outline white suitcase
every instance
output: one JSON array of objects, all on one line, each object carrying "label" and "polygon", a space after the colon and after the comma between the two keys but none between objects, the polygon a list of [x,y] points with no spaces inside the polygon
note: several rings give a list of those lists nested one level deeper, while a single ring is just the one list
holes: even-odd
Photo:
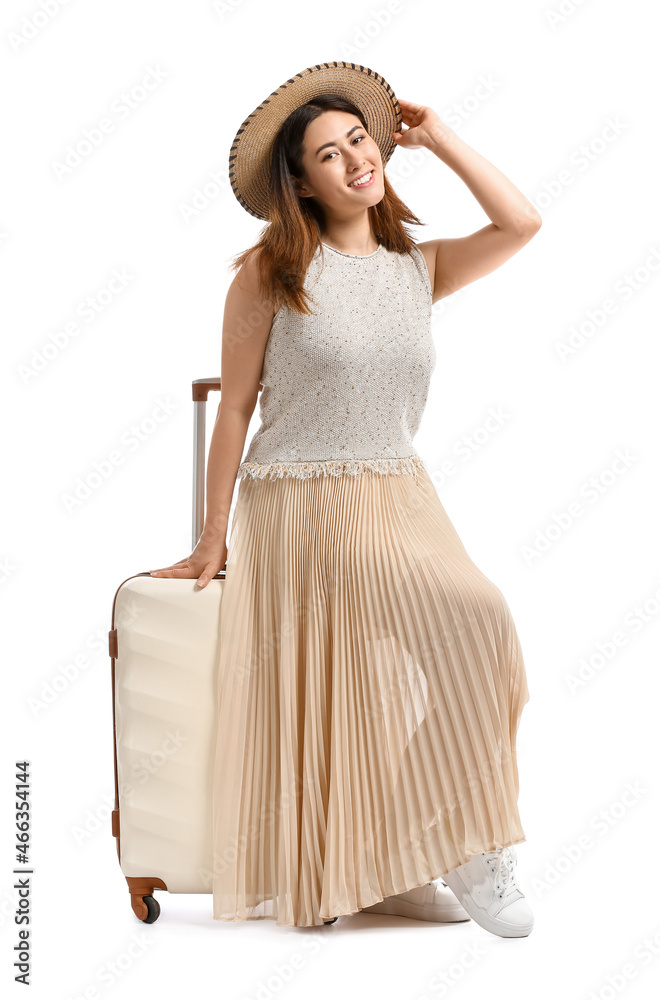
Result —
[{"label": "white suitcase", "polygon": [[[140,920],[152,924],[160,914],[160,905],[153,895],[155,889],[181,893],[212,893],[212,763],[214,754],[219,611],[225,575],[224,567],[204,588],[198,588],[194,579],[152,578],[147,571],[125,579],[115,593],[109,639],[112,679],[115,788],[112,834],[116,837],[120,866],[128,884],[133,911]],[[220,377],[193,381],[194,427],[192,548],[200,536],[204,519],[206,402],[209,391],[220,390]]]}]

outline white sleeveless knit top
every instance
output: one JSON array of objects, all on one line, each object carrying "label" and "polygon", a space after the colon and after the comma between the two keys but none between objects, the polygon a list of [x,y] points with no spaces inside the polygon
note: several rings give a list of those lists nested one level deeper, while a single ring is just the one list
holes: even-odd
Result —
[{"label": "white sleeveless knit top", "polygon": [[261,422],[237,471],[237,478],[267,478],[371,473],[416,475],[423,463],[412,444],[424,411],[436,356],[431,331],[432,292],[426,262],[417,245],[402,255],[381,245],[370,255],[350,255],[324,244],[315,251],[303,284],[312,297],[313,314],[301,315],[283,305],[275,314],[264,354],[259,411]]}]

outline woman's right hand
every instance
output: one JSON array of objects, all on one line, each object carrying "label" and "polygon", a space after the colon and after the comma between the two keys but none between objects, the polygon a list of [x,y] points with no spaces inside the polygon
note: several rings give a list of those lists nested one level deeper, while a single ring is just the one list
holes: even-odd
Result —
[{"label": "woman's right hand", "polygon": [[197,587],[204,588],[218,572],[226,567],[227,551],[226,539],[206,539],[203,532],[191,555],[167,567],[150,571],[150,575],[158,577],[173,578],[197,578]]}]

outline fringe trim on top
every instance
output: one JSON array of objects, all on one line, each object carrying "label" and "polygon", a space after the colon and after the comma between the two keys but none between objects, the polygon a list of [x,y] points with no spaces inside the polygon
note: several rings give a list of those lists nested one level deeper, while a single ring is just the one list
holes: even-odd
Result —
[{"label": "fringe trim on top", "polygon": [[249,476],[256,479],[290,477],[302,479],[324,475],[333,475],[338,476],[346,474],[356,476],[366,473],[373,473],[381,475],[395,475],[410,474],[417,480],[419,471],[425,468],[422,459],[417,455],[406,458],[376,459],[357,460],[353,459],[297,462],[285,462],[277,461],[264,464],[242,462],[238,469],[236,478],[245,478]]}]

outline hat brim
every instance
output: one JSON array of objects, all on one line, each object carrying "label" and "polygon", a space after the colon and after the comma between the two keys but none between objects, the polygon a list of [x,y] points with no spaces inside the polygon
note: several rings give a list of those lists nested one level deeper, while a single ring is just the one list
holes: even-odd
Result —
[{"label": "hat brim", "polygon": [[381,75],[362,65],[338,61],[307,67],[272,92],[245,120],[237,131],[229,155],[229,175],[232,189],[240,204],[252,215],[263,220],[269,219],[268,196],[272,142],[281,125],[296,108],[322,93],[336,93],[351,100],[364,115],[369,134],[379,146],[384,166],[398,146],[392,137],[393,132],[400,131],[402,115],[398,101],[392,89]]}]

